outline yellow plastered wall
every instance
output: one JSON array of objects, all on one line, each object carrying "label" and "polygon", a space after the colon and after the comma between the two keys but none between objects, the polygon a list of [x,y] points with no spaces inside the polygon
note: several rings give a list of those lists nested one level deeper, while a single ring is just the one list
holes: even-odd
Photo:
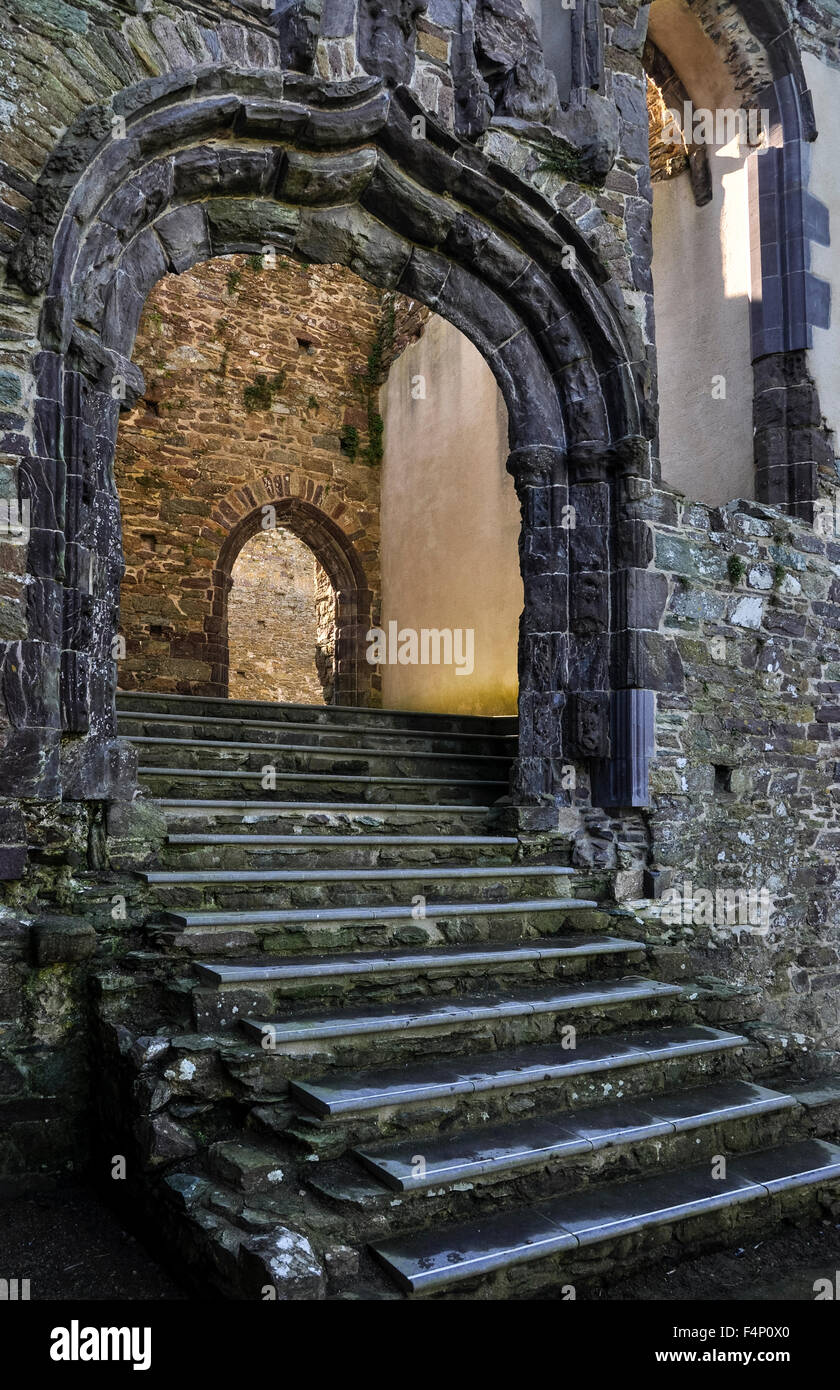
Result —
[{"label": "yellow plastered wall", "polygon": [[477,714],[512,714],[517,708],[517,639],[524,594],[517,555],[520,517],[514,484],[505,467],[508,451],[507,410],[490,369],[474,346],[448,322],[433,316],[420,339],[412,343],[394,364],[380,398],[385,427],[381,502],[382,628],[396,622],[398,630],[460,629],[474,633],[474,670],[460,676],[453,665],[389,664],[382,665],[384,707]]}]

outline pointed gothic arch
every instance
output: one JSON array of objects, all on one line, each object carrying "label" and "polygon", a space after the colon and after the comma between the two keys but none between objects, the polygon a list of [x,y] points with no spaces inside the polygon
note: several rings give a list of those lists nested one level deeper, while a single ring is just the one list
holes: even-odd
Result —
[{"label": "pointed gothic arch", "polygon": [[233,582],[233,567],[244,545],[264,528],[266,505],[273,508],[273,524],[289,530],[308,547],[329,578],[335,595],[335,679],[333,704],[363,706],[369,703],[373,670],[366,659],[366,635],[371,626],[371,593],[361,558],[350,540],[328,514],[309,500],[293,496],[282,496],[250,511],[233,527],[222,545],[212,577],[213,587],[212,612],[218,628],[214,643],[218,650],[211,677],[215,695],[227,696],[229,683],[228,599]]}]

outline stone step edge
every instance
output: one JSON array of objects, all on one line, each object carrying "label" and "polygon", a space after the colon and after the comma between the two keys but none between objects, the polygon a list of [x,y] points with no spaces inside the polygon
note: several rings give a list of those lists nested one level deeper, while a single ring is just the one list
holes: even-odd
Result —
[{"label": "stone step edge", "polygon": [[[312,802],[250,801],[242,799],[176,798],[154,797],[156,804],[166,810],[193,809],[205,811],[214,809],[241,810],[245,815],[264,811],[268,813],[287,812],[349,814],[395,813],[404,814],[420,813],[427,814],[470,814],[487,815],[492,808],[484,805],[464,804],[420,803]],[[329,826],[324,833],[329,834]]]},{"label": "stone step edge", "polygon": [[[766,1199],[782,1191],[840,1179],[840,1147],[820,1141],[804,1141],[799,1145],[782,1145],[730,1161],[727,1180],[703,1195],[648,1211],[643,1210],[646,1194],[662,1183],[662,1176],[608,1185],[601,1191],[622,1199],[628,1214],[612,1221],[573,1230],[563,1226],[559,1215],[574,1198],[563,1198],[527,1210],[527,1217],[532,1223],[532,1239],[515,1246],[502,1235],[499,1249],[457,1262],[452,1260],[453,1235],[462,1246],[479,1236],[485,1243],[496,1227],[501,1232],[510,1227],[511,1212],[450,1228],[448,1240],[445,1227],[441,1229],[441,1253],[446,1252],[446,1268],[432,1266],[428,1236],[408,1237],[372,1244],[370,1248],[403,1290],[414,1294],[421,1289],[443,1288],[456,1282],[562,1251],[574,1251],[632,1233],[639,1235],[657,1226],[674,1224],[730,1206]],[[776,1156],[791,1152],[789,1173],[765,1179],[749,1177],[750,1170],[771,1172]],[[685,1185],[690,1188],[694,1181],[712,1183],[707,1164],[684,1170]],[[814,1143],[826,1154],[822,1163],[816,1166],[812,1156]],[[413,1258],[418,1267],[413,1275],[404,1271]],[[545,1223],[543,1236],[534,1229],[541,1217]],[[799,1165],[791,1153],[798,1148],[803,1156]],[[412,1246],[421,1254],[412,1258]],[[631,1214],[634,1203],[638,1214]]]},{"label": "stone step edge", "polygon": [[164,737],[141,735],[122,735],[133,745],[175,747],[189,749],[235,749],[258,753],[271,752],[298,753],[313,757],[344,758],[348,760],[365,761],[370,758],[403,758],[408,760],[431,759],[448,762],[455,761],[467,761],[473,763],[503,763],[509,766],[512,760],[509,755],[499,755],[417,750],[388,750],[360,748],[330,747],[324,748],[316,746],[266,742]]},{"label": "stone step edge", "polygon": [[118,711],[118,733],[120,721],[196,724],[221,724],[241,727],[245,726],[266,729],[324,733],[331,736],[343,733],[373,733],[375,737],[447,739],[455,740],[466,739],[481,741],[516,741],[517,732],[491,732],[388,727],[374,730],[370,725],[305,721],[300,722],[238,718],[222,715],[176,714],[124,709]]},{"label": "stone step edge", "polygon": [[[637,1045],[621,1041],[622,1035],[604,1035],[596,1041],[602,1056],[571,1056],[559,1046],[550,1050],[549,1060],[527,1063],[534,1049],[522,1048],[512,1055],[522,1058],[522,1066],[513,1066],[494,1058],[465,1057],[462,1065],[474,1068],[470,1074],[434,1080],[435,1074],[452,1067],[451,1061],[428,1063],[432,1080],[411,1085],[399,1080],[400,1070],[393,1068],[379,1073],[378,1091],[366,1087],[353,1093],[347,1083],[342,1099],[342,1075],[333,1075],[327,1088],[317,1082],[290,1080],[291,1093],[309,1111],[322,1118],[355,1114],[462,1094],[479,1094],[520,1086],[532,1085],[542,1080],[556,1080],[716,1052],[723,1052],[749,1046],[749,1039],[737,1033],[701,1026],[691,1031],[700,1035],[687,1039],[673,1036],[686,1030],[661,1029],[659,1045]],[[324,1098],[325,1088],[332,1093],[333,1099]],[[612,1050],[618,1037],[619,1051]]]},{"label": "stone step edge", "polygon": [[[738,1119],[800,1108],[794,1096],[763,1086],[752,1086],[760,1095],[736,1105],[706,1103],[674,1120],[652,1116],[647,1123],[621,1126],[620,1115],[646,1108],[646,1098],[634,1098],[616,1103],[610,1108],[618,1120],[613,1129],[605,1132],[596,1140],[582,1136],[576,1140],[562,1139],[542,1146],[509,1151],[491,1159],[469,1160],[466,1156],[481,1135],[481,1130],[462,1131],[459,1137],[465,1161],[457,1161],[457,1146],[450,1146],[447,1164],[433,1167],[436,1151],[435,1139],[422,1141],[425,1172],[402,1179],[383,1164],[404,1145],[350,1150],[353,1156],[382,1186],[384,1191],[409,1193],[429,1188],[448,1187],[455,1182],[491,1177],[548,1162],[554,1157],[565,1158],[594,1153],[605,1147],[619,1146],[730,1122]],[[573,1131],[581,1116],[597,1107],[588,1107],[586,1112],[567,1111],[539,1116],[539,1120]],[[528,1120],[493,1126],[494,1134],[532,1123]],[[698,1089],[698,1093],[712,1096],[722,1088],[713,1084]],[[667,1103],[668,1095],[664,1093],[650,1099]],[[409,1147],[416,1148],[419,1141],[411,1141]]]},{"label": "stone step edge", "polygon": [[215,834],[198,835],[175,832],[167,834],[166,841],[169,845],[182,847],[225,846],[248,848],[252,846],[270,846],[280,848],[303,846],[309,848],[333,845],[342,847],[357,846],[368,848],[427,848],[436,847],[479,848],[518,847],[517,837],[469,835],[437,835],[329,834]]},{"label": "stone step edge", "polygon": [[469,1002],[440,1005],[436,1000],[428,1010],[413,1008],[400,1013],[373,1011],[353,1018],[343,1014],[315,1016],[299,1015],[284,1019],[262,1019],[240,1018],[240,1027],[250,1037],[258,1040],[270,1052],[279,1044],[320,1039],[355,1037],[398,1032],[415,1033],[449,1025],[457,1027],[493,1020],[564,1013],[571,1009],[587,1010],[682,996],[682,987],[640,977],[628,978],[598,985],[559,988],[553,995],[542,999],[532,996],[479,1003]]},{"label": "stone step edge", "polygon": [[[410,905],[304,909],[283,909],[260,911],[179,912],[168,909],[162,914],[166,923],[187,928],[279,924],[297,922],[333,923],[353,921],[383,921],[413,918],[416,908]],[[499,903],[425,903],[424,918],[457,917],[516,913],[599,909],[597,900],[566,898],[544,898],[529,900],[515,900]]]},{"label": "stone step edge", "polygon": [[151,886],[175,886],[192,884],[225,886],[256,884],[363,882],[373,884],[380,882],[449,881],[502,878],[514,879],[572,877],[576,872],[567,866],[525,865],[503,865],[498,866],[478,865],[441,866],[340,868],[235,870],[231,869],[161,870],[136,870],[134,876]]},{"label": "stone step edge", "polygon": [[[277,771],[274,775],[275,781],[292,782],[345,782],[378,785],[416,785],[477,787],[488,788],[508,785],[507,780],[494,779],[399,777],[320,773],[288,772]],[[138,769],[138,776],[159,777],[215,778],[233,780],[262,780],[263,772],[246,770],[173,767],[140,765]]]},{"label": "stone step edge", "polygon": [[250,965],[233,965],[196,962],[193,967],[202,984],[220,989],[287,980],[409,971],[502,964],[510,961],[526,963],[558,959],[629,953],[646,949],[641,942],[609,937],[590,937],[577,941],[569,937],[555,942],[546,938],[507,947],[438,947],[421,953],[408,947],[403,950],[298,958],[277,963]]},{"label": "stone step edge", "polygon": [[[327,712],[334,710],[351,712],[375,719],[385,716],[413,717],[421,712],[424,718],[455,719],[466,723],[503,721],[515,729],[518,723],[517,715],[464,715],[457,713],[414,711],[375,707],[343,705],[331,706],[314,705],[303,702],[277,702],[240,699],[222,696],[185,695],[167,692],[116,690],[116,701],[118,712],[122,713],[122,701],[129,699],[165,700],[173,704],[188,706],[191,702],[229,707],[234,705],[267,710],[313,710]],[[340,724],[340,718],[335,721]]]}]

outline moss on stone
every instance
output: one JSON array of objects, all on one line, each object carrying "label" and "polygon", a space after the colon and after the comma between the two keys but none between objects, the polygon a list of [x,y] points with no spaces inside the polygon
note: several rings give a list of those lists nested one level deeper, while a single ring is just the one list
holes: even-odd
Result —
[{"label": "moss on stone", "polygon": [[747,567],[742,557],[735,555],[731,555],[727,562],[727,573],[730,582],[734,587],[740,584],[745,576]]}]

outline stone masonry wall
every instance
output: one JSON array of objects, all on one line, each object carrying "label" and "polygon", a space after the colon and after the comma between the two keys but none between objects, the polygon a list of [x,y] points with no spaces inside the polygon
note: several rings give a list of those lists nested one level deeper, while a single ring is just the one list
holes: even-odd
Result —
[{"label": "stone masonry wall", "polygon": [[324,702],[324,687],[318,668],[319,618],[317,608],[315,563],[313,553],[286,528],[259,533],[244,545],[233,567],[233,585],[229,599],[230,698],[298,702],[315,704]]},{"label": "stone masonry wall", "polygon": [[[786,1033],[794,1030],[836,1051],[840,1046],[840,893],[838,887],[840,812],[840,517],[824,511],[813,528],[753,502],[736,502],[718,509],[697,505],[669,492],[654,494],[655,560],[669,595],[662,628],[675,635],[684,670],[684,689],[658,695],[657,750],[651,777],[652,801],[647,817],[652,861],[661,871],[660,888],[670,883],[681,898],[694,894],[693,905],[665,911],[661,900],[647,915],[663,959],[690,963],[696,974],[755,991],[760,1016]],[[713,915],[702,891],[766,892],[770,905],[764,923],[727,922],[718,905]]]},{"label": "stone masonry wall", "polygon": [[[259,259],[236,256],[209,261],[180,276],[166,276],[149,297],[140,326],[135,357],[146,377],[146,395],[120,424],[116,464],[123,519],[126,572],[122,586],[120,631],[125,640],[125,657],[119,664],[119,686],[207,694],[218,649],[219,619],[212,612],[212,575],[221,546],[235,524],[250,512],[286,494],[312,501],[339,525],[359,553],[375,596],[379,590],[379,470],[365,460],[369,423],[362,380],[382,318],[382,294],[339,267],[304,267],[279,258],[274,268]],[[349,430],[358,432],[354,458],[345,450]]]}]

